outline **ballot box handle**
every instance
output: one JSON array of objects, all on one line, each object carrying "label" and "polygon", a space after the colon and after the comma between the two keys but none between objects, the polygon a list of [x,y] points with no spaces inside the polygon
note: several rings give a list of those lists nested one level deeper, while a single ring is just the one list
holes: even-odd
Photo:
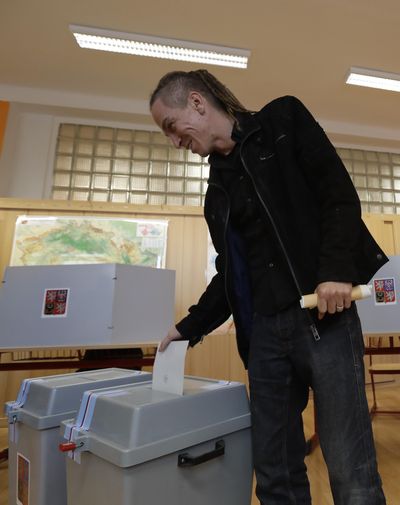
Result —
[{"label": "ballot box handle", "polygon": [[218,457],[224,455],[225,451],[225,444],[224,440],[218,440],[215,444],[215,449],[209,452],[196,456],[192,457],[188,453],[178,454],[178,467],[192,467],[201,464],[210,460]]}]

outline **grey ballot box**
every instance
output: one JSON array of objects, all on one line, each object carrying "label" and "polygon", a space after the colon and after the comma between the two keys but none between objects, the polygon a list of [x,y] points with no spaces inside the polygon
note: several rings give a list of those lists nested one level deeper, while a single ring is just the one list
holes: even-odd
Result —
[{"label": "grey ballot box", "polygon": [[134,265],[108,264],[90,264],[85,265],[28,266],[7,267],[0,293],[0,348],[23,348],[83,346],[103,346],[124,345],[133,343],[157,342],[166,335],[174,320],[174,303],[175,271]]},{"label": "grey ballot box", "polygon": [[16,402],[6,402],[5,409],[9,423],[9,505],[25,504],[34,505],[67,505],[67,496],[65,458],[58,448],[63,439],[60,434],[60,422],[76,415],[82,398],[86,390],[136,383],[151,380],[151,373],[114,368],[108,369],[59,375],[23,380]]},{"label": "grey ballot box", "polygon": [[73,440],[77,448],[67,460],[67,487],[68,505],[160,505],[222,505],[250,505],[252,493],[252,465],[249,404],[245,385],[238,383],[186,377],[184,381],[184,392],[182,396],[154,390],[148,383],[94,392],[98,396],[92,408],[92,412],[85,417],[83,403],[77,420],[62,423],[65,440]]}]

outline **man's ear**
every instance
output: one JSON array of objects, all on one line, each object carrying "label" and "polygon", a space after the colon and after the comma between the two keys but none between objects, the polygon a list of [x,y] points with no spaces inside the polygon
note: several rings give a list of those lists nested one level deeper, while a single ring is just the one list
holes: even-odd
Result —
[{"label": "man's ear", "polygon": [[202,115],[204,114],[206,103],[205,104],[206,101],[202,94],[196,91],[192,91],[189,93],[188,102],[189,104]]}]

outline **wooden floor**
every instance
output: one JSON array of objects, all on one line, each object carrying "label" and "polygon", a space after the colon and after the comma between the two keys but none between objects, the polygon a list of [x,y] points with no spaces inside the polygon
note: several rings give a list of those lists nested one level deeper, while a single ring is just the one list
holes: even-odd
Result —
[{"label": "wooden floor", "polygon": [[[372,424],[373,428],[379,468],[388,505],[400,505],[400,414],[393,415],[387,414],[379,414],[374,416]],[[306,459],[314,505],[333,505],[333,499],[331,495],[326,467],[319,446]],[[400,410],[400,382],[379,385],[377,389],[378,403],[381,407],[390,410]],[[308,406],[304,415],[305,430],[308,435],[313,432],[312,405]],[[369,386],[366,387],[370,405],[372,405],[372,394]],[[258,504],[257,500],[253,499],[252,505]]]},{"label": "wooden floor", "polygon": [[[378,458],[379,468],[383,483],[388,505],[400,505],[400,415],[381,414],[374,417],[373,426]],[[318,446],[306,459],[312,491],[314,505],[334,505],[330,492],[326,468]],[[379,403],[387,408],[400,409],[400,382],[378,385],[378,395]],[[7,462],[1,462],[0,467],[0,505],[8,505],[8,484],[7,480],[8,476]],[[313,431],[313,414],[312,401],[306,410],[304,418],[305,424],[305,430],[308,437]],[[0,428],[0,448],[7,446],[7,428]],[[257,505],[258,501],[254,497],[251,505]],[[370,398],[370,390],[367,389]]]}]

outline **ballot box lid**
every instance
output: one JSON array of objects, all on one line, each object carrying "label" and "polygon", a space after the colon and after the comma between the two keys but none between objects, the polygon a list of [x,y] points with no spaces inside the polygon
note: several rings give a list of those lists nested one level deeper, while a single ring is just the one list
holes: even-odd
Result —
[{"label": "ballot box lid", "polygon": [[85,393],[77,419],[63,422],[61,429],[65,439],[76,443],[79,452],[88,451],[118,466],[125,467],[132,466],[226,434],[250,428],[249,402],[245,385],[237,382],[222,381],[193,377],[185,377],[183,396],[155,390],[150,382],[128,386],[116,387]]},{"label": "ballot box lid", "polygon": [[21,385],[17,399],[11,402],[6,402],[5,411],[10,421],[19,421],[39,430],[59,425],[61,421],[75,415],[79,408],[83,393],[87,390],[147,381],[151,380],[151,373],[118,368],[109,368],[104,369],[42,377],[24,380]]}]

